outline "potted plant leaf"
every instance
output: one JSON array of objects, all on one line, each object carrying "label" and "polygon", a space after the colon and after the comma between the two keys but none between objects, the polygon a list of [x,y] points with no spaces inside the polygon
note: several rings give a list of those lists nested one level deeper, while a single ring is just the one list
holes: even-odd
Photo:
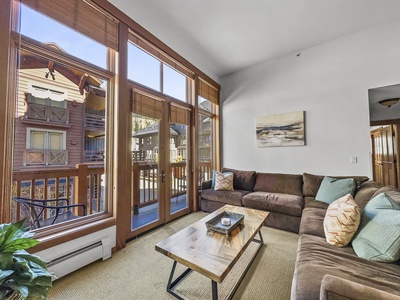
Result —
[{"label": "potted plant leaf", "polygon": [[38,244],[37,240],[32,238],[34,233],[28,231],[23,225],[25,220],[24,219],[18,222],[9,224],[0,224],[0,299],[46,299],[48,290],[52,285],[52,280],[51,275],[47,269],[47,264],[39,257],[28,253],[26,249],[30,248]]}]

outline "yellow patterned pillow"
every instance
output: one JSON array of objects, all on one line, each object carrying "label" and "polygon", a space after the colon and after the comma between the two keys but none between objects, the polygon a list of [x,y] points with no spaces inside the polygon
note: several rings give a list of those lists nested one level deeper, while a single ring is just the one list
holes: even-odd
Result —
[{"label": "yellow patterned pillow", "polygon": [[324,230],[327,242],[335,246],[342,247],[346,246],[350,242],[357,230],[359,226],[361,217],[361,210],[351,195],[347,193],[347,195],[340,198],[330,204],[328,208],[323,222],[324,226]]},{"label": "yellow patterned pillow", "polygon": [[215,185],[214,190],[218,190],[233,191],[233,181],[234,177],[233,173],[226,173],[216,172],[215,175]]}]

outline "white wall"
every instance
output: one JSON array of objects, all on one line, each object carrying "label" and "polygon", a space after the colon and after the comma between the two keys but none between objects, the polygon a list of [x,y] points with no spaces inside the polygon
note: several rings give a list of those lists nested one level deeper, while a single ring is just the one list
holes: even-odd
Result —
[{"label": "white wall", "polygon": [[[298,58],[295,53],[262,63],[222,78],[222,108],[223,166],[241,169],[267,172],[298,173],[306,172],[328,175],[367,175],[372,177],[370,159],[368,89],[400,83],[400,21],[375,27],[303,50]],[[288,147],[256,148],[255,117],[306,110],[306,146]],[[350,156],[357,156],[358,164],[350,164]]]}]

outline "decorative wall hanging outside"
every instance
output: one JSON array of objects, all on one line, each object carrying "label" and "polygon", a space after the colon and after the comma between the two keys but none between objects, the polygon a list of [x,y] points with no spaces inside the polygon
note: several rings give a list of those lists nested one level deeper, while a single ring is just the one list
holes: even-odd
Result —
[{"label": "decorative wall hanging outside", "polygon": [[256,125],[257,147],[266,147],[289,146],[300,146],[305,145],[304,115],[305,116],[304,110],[303,111],[288,113],[259,117],[256,118]]}]

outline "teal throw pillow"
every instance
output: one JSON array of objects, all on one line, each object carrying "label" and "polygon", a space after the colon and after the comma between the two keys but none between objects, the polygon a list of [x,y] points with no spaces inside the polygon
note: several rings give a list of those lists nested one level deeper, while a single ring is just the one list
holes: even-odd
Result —
[{"label": "teal throw pillow", "polygon": [[348,194],[354,196],[354,193],[356,186],[355,180],[352,178],[338,179],[325,176],[320,186],[315,199],[329,204],[342,197]]},{"label": "teal throw pillow", "polygon": [[372,198],[365,207],[364,211],[361,216],[361,221],[359,229],[352,242],[352,245],[355,252],[359,257],[370,260],[384,262],[394,262],[400,259],[400,204],[396,202],[383,192]]}]

